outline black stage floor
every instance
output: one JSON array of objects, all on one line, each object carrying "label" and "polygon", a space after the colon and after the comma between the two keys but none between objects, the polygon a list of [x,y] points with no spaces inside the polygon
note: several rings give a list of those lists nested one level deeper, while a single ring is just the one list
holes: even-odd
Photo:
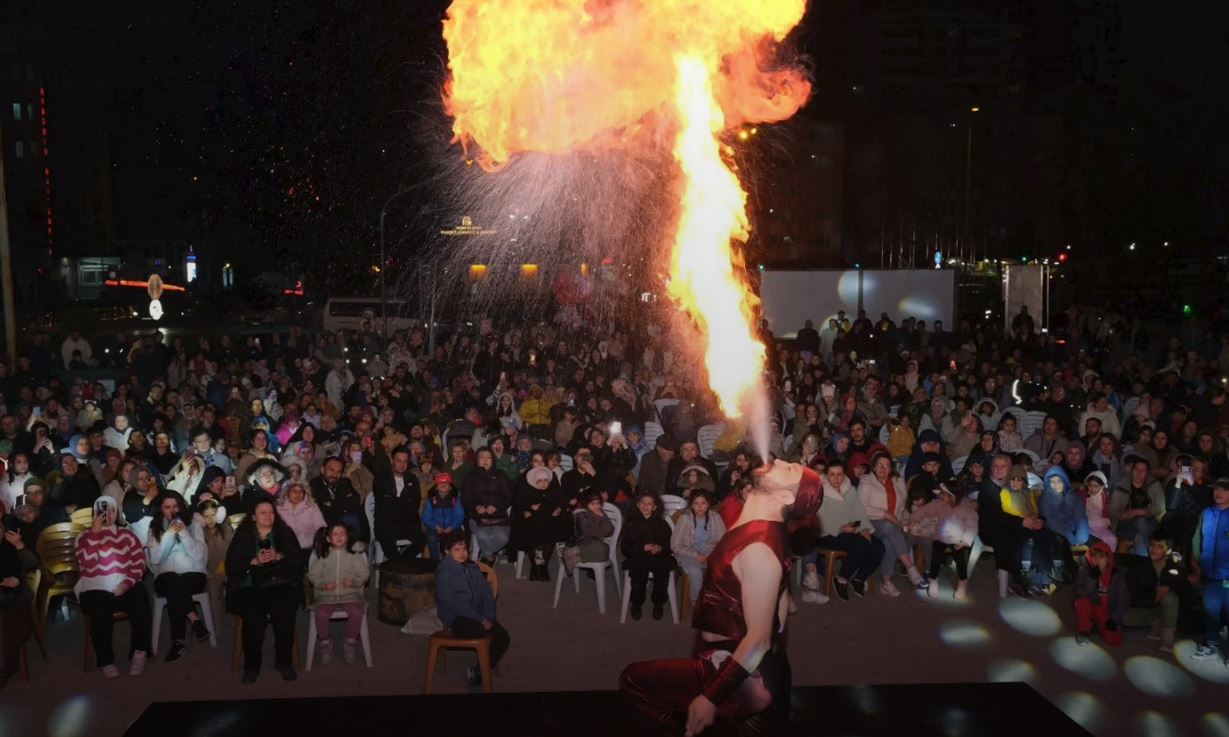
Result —
[{"label": "black stage floor", "polygon": [[[125,734],[129,737],[264,735],[395,737],[633,737],[636,733],[623,718],[618,692],[499,693],[488,695],[388,696],[232,701],[161,702],[151,705]],[[1089,734],[1026,684],[954,684],[807,687],[793,689],[793,715],[786,733],[792,737],[1008,737],[1019,735],[1054,737],[1083,737]]]}]

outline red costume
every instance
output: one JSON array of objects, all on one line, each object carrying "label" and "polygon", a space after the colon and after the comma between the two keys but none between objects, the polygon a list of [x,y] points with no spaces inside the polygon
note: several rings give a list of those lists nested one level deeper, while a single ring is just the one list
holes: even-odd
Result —
[{"label": "red costume", "polygon": [[[778,733],[789,709],[790,670],[784,647],[781,624],[774,618],[772,645],[753,673],[747,673],[731,655],[747,633],[741,583],[731,567],[734,560],[749,544],[766,544],[781,564],[782,573],[777,589],[777,599],[786,590],[791,562],[785,521],[753,520],[728,530],[710,555],[691,623],[695,629],[729,638],[715,642],[698,639],[696,658],[650,661],[629,665],[620,676],[620,685],[633,718],[644,734],[682,735],[690,702],[702,693],[717,707],[717,721],[705,734],[769,735]],[[816,472],[805,468],[792,511],[793,517],[814,515],[822,499],[822,485]]]}]

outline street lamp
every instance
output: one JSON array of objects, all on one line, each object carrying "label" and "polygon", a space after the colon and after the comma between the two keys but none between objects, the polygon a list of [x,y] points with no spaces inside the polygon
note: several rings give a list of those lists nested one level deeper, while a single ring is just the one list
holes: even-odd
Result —
[{"label": "street lamp", "polygon": [[393,201],[417,188],[420,185],[412,185],[393,194],[386,199],[381,209],[379,219],[379,231],[380,263],[379,268],[381,295],[381,340],[387,340],[387,310],[386,287],[385,224],[388,209]]},{"label": "street lamp", "polygon": [[[967,130],[965,199],[964,206],[962,233],[962,244],[965,248],[969,248],[969,227],[971,184],[971,162],[973,143],[973,114],[980,112],[980,106],[972,106],[969,110],[970,114],[968,117]],[[975,258],[975,254],[970,250],[970,254]]]}]

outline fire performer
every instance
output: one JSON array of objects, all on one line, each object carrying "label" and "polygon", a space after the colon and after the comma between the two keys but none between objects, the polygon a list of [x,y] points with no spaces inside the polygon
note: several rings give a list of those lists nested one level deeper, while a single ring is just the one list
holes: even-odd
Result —
[{"label": "fire performer", "polygon": [[648,661],[628,665],[619,679],[628,710],[644,734],[677,736],[682,729],[687,737],[694,737],[716,722],[723,734],[767,735],[780,733],[788,714],[791,675],[783,638],[789,603],[787,571],[791,562],[785,520],[815,514],[822,500],[822,481],[813,469],[777,460],[773,465],[757,469],[741,515],[709,556],[701,592],[696,603],[692,623],[699,633],[695,658]]}]

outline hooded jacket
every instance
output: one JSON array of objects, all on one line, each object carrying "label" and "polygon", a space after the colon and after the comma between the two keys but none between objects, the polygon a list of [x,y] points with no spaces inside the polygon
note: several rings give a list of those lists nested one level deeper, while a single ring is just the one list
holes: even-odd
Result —
[{"label": "hooded jacket", "polygon": [[436,571],[436,597],[437,613],[444,627],[451,629],[456,617],[463,617],[476,621],[489,620],[496,621],[496,602],[490,586],[478,565],[472,562],[458,563],[449,555],[444,555]]},{"label": "hooded jacket", "polygon": [[861,530],[872,530],[870,517],[848,478],[843,481],[842,486],[838,489],[830,485],[825,478],[823,482],[823,502],[818,516],[821,536],[836,536],[842,533],[841,528],[850,523],[857,523]]},{"label": "hooded jacket", "polygon": [[[1045,472],[1039,506],[1039,514],[1045,521],[1046,528],[1064,537],[1071,545],[1084,544],[1089,538],[1089,529],[1084,498],[1072,488],[1070,481],[1064,469],[1060,466],[1053,466]],[[1061,479],[1062,491],[1057,493],[1049,487],[1053,478]]]},{"label": "hooded jacket", "polygon": [[[363,601],[363,589],[370,574],[370,567],[366,553],[331,549],[326,557],[321,558],[313,554],[309,563],[308,576],[313,586],[315,605],[345,603],[355,603]],[[326,590],[327,584],[335,584],[334,590]],[[351,585],[347,587],[343,583],[346,579],[350,580]]]},{"label": "hooded jacket", "polygon": [[[1093,600],[1094,604],[1105,604],[1111,619],[1120,624],[1129,606],[1130,597],[1124,574],[1115,566],[1113,553],[1107,544],[1097,540],[1085,554],[1087,565],[1080,567],[1073,586],[1075,597]],[[1097,568],[1092,556],[1095,550],[1105,554],[1107,558],[1105,568]]]}]

